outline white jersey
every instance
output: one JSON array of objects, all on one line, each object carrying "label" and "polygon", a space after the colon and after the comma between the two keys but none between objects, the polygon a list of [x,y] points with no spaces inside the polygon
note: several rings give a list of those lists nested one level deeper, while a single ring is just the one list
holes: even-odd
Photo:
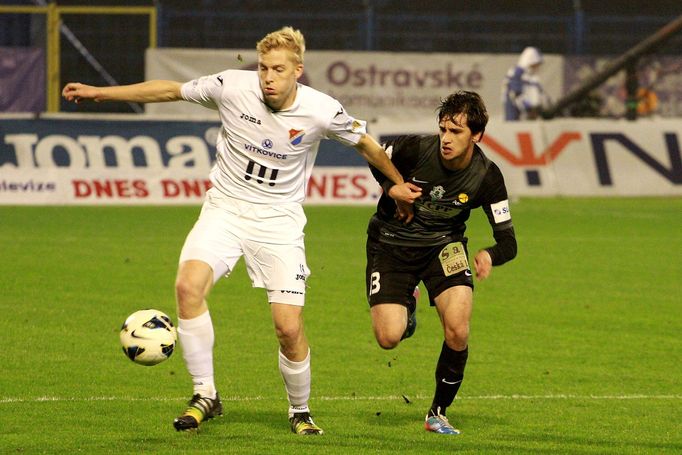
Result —
[{"label": "white jersey", "polygon": [[181,93],[185,100],[218,110],[222,125],[221,132],[216,143],[217,151],[216,162],[210,173],[211,182],[215,188],[230,197],[255,203],[302,202],[306,194],[306,190],[321,139],[333,139],[350,146],[356,145],[366,130],[366,122],[352,118],[337,100],[308,86],[298,84],[296,98],[292,106],[285,110],[274,111],[265,104],[256,71],[227,70],[220,73],[199,78],[183,84]]}]

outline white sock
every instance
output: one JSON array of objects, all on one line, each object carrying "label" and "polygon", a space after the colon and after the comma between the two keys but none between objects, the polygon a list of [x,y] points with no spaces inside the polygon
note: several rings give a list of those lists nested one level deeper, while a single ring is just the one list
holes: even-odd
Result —
[{"label": "white sock", "polygon": [[178,336],[182,347],[183,357],[193,381],[193,393],[209,398],[214,399],[216,395],[216,391],[214,379],[213,361],[214,331],[210,313],[207,311],[194,319],[178,319]]},{"label": "white sock", "polygon": [[303,412],[309,412],[308,401],[310,395],[311,383],[310,350],[308,350],[307,356],[303,361],[295,362],[288,359],[279,351],[279,368],[284,381],[290,405],[289,412],[290,418],[294,413]]}]

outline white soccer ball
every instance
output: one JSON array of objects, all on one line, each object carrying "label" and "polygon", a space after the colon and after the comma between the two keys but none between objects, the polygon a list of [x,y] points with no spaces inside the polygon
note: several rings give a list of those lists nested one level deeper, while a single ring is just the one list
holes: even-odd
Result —
[{"label": "white soccer ball", "polygon": [[121,328],[120,339],[123,350],[127,357],[136,363],[148,366],[155,365],[165,360],[173,354],[177,338],[176,330],[169,316],[159,310],[151,309],[136,311],[126,319]]}]

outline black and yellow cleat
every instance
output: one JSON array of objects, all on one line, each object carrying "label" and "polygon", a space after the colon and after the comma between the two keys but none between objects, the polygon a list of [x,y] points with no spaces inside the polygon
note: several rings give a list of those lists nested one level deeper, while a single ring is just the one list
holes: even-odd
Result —
[{"label": "black and yellow cleat", "polygon": [[289,419],[291,425],[291,429],[293,433],[301,435],[321,435],[324,433],[322,429],[314,423],[311,416],[309,412],[303,412],[299,413],[296,413],[291,417]]},{"label": "black and yellow cleat", "polygon": [[207,398],[195,393],[188,404],[188,408],[184,411],[182,415],[176,418],[173,423],[174,426],[177,431],[184,431],[196,429],[202,421],[208,420],[216,416],[221,416],[223,412],[222,405],[218,393],[215,399]]}]

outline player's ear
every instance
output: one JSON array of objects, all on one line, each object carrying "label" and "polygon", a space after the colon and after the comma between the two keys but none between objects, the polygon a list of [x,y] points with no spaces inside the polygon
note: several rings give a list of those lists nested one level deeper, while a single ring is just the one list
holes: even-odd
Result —
[{"label": "player's ear", "polygon": [[302,64],[297,64],[295,70],[295,76],[297,80],[303,75],[304,69],[304,65]]},{"label": "player's ear", "polygon": [[473,143],[477,143],[481,141],[483,136],[483,131],[477,133],[472,136],[472,141]]}]

